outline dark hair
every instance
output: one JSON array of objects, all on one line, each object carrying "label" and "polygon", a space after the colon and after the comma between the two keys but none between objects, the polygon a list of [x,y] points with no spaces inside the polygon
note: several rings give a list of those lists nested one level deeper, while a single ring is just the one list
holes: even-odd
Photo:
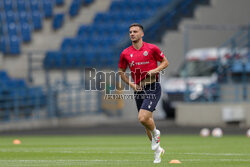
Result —
[{"label": "dark hair", "polygon": [[134,26],[140,27],[143,32],[144,30],[144,29],[142,25],[138,23],[134,23],[130,25],[129,28],[133,27]]}]

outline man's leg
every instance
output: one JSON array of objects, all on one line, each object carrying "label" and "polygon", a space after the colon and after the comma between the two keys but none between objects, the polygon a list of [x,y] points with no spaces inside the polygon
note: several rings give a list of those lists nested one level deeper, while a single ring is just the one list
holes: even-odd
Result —
[{"label": "man's leg", "polygon": [[[156,128],[153,118],[153,112],[147,111],[149,110],[141,109],[140,109],[139,113],[138,118],[142,125],[145,127],[147,135],[148,135],[149,140],[153,141],[152,142],[152,150],[156,150],[157,148],[158,146],[159,148],[159,143],[160,131],[156,129]],[[152,138],[153,137],[155,138]]]},{"label": "man's leg", "polygon": [[146,128],[145,127],[146,133],[150,141],[152,141],[152,135],[150,130]]},{"label": "man's leg", "polygon": [[155,158],[154,163],[160,163],[162,157],[165,152],[165,150],[160,147],[160,140],[159,142],[160,135],[160,131],[155,129],[157,128],[156,127],[153,118],[153,113],[147,110],[141,109],[140,109],[138,117],[139,121],[142,123],[146,130],[146,132],[149,138],[152,142],[152,150],[156,151],[155,152]]},{"label": "man's leg", "polygon": [[151,95],[155,95],[155,98],[150,98],[144,99],[140,105],[140,107],[139,108],[137,104],[137,107],[139,111],[138,118],[142,125],[145,127],[149,140],[151,140],[151,144],[152,150],[156,151],[155,152],[155,158],[154,163],[160,163],[161,161],[161,159],[164,153],[165,152],[163,148],[160,147],[160,131],[156,129],[156,128],[153,117],[153,112],[160,98],[161,92],[161,88],[159,83],[155,83],[155,84],[151,86],[156,86],[155,89],[153,89],[145,88],[145,94]]},{"label": "man's leg", "polygon": [[147,131],[148,129],[151,133],[155,128],[155,124],[153,118],[153,113],[147,110],[141,109],[140,110],[138,116],[138,118],[141,123],[146,129]]}]

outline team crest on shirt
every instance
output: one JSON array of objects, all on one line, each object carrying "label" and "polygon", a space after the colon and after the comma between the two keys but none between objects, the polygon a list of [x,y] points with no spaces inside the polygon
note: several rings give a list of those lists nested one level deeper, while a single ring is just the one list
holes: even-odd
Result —
[{"label": "team crest on shirt", "polygon": [[131,58],[133,57],[133,54],[130,54]]},{"label": "team crest on shirt", "polygon": [[149,55],[148,54],[148,52],[146,51],[142,54],[145,56]]}]

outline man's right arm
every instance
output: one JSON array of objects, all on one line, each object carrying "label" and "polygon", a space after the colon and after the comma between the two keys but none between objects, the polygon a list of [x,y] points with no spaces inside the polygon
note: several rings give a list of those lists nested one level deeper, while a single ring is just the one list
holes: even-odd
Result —
[{"label": "man's right arm", "polygon": [[129,80],[128,76],[125,74],[126,69],[119,68],[119,75],[120,75],[122,80],[132,88],[136,91],[142,90],[142,88],[138,85]]}]

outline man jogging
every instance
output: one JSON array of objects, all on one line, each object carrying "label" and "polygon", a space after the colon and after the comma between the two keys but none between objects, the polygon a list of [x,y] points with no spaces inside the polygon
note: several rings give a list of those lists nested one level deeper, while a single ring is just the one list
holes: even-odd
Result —
[{"label": "man jogging", "polygon": [[[130,38],[132,42],[132,45],[124,50],[120,55],[119,68],[119,73],[122,80],[135,90],[135,98],[138,111],[138,118],[141,123],[145,128],[148,136],[151,141],[151,146],[155,153],[155,158],[154,163],[161,163],[161,158],[166,151],[160,147],[160,131],[156,128],[153,117],[153,112],[160,98],[161,94],[161,88],[158,77],[159,72],[166,68],[168,65],[168,61],[164,55],[156,45],[150,44],[143,41],[142,37],[144,36],[143,27],[141,24],[135,23],[130,25],[129,30]],[[134,81],[133,83],[125,74],[128,64],[131,71],[131,75]],[[158,67],[157,62],[161,62]]]}]

